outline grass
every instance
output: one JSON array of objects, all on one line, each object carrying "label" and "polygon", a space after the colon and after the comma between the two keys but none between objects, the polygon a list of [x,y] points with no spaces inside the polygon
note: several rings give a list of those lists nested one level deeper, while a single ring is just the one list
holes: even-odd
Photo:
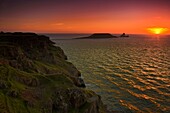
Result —
[{"label": "grass", "polygon": [[[73,80],[77,77],[78,72],[76,68],[70,63],[64,60],[66,57],[62,49],[49,44],[41,45],[43,42],[39,45],[35,45],[34,43],[28,42],[27,45],[22,45],[19,39],[19,44],[11,42],[6,41],[2,44],[0,39],[0,113],[49,113],[52,109],[54,113],[57,112],[61,112],[57,109],[53,108],[53,104],[63,105],[63,108],[65,104],[69,106],[67,111],[70,113],[82,113],[86,111],[86,109],[90,108],[91,104],[90,102],[85,102],[90,98],[97,95],[94,92],[80,88],[75,85]],[[77,108],[73,106],[70,106],[72,100],[71,99],[82,104]],[[37,35],[33,39],[39,36]],[[13,65],[9,64],[12,63]],[[12,35],[9,36],[12,37]],[[38,42],[35,43],[38,44]],[[62,113],[62,109],[61,110]]]},{"label": "grass", "polygon": [[[54,92],[56,88],[62,88],[62,90],[66,90],[69,88],[76,88],[71,79],[66,76],[67,75],[61,74],[47,74],[29,73],[16,69],[6,65],[2,66],[1,64],[0,69],[0,76],[1,80],[5,81],[5,82],[10,84],[10,87],[4,89],[0,89],[0,101],[1,99],[0,105],[5,107],[4,109],[0,108],[0,112],[15,113],[40,113],[42,112],[42,108],[39,106],[43,106],[49,99],[50,97],[51,99]],[[29,106],[24,103],[24,98],[29,98],[35,100],[35,102],[36,106],[32,107]],[[27,90],[31,91],[32,94],[31,97],[27,96],[22,96],[22,92]],[[31,86],[30,84],[32,80],[40,81],[39,86]],[[9,93],[13,91],[19,92],[18,93],[18,97],[14,97],[9,94]],[[38,91],[42,92],[42,97],[38,98],[33,97],[33,95],[35,95],[39,92]],[[48,109],[43,109],[46,111],[48,111]]]}]

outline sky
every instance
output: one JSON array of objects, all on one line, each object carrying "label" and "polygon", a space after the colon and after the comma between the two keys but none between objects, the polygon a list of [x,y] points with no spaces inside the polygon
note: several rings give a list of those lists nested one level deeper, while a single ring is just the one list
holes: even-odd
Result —
[{"label": "sky", "polygon": [[0,31],[12,31],[10,32],[19,31],[27,32],[48,33],[90,33],[99,32],[120,33],[124,32],[129,33],[138,34],[144,34],[148,33],[147,28],[153,27],[157,27],[170,28],[170,0],[0,0]]}]

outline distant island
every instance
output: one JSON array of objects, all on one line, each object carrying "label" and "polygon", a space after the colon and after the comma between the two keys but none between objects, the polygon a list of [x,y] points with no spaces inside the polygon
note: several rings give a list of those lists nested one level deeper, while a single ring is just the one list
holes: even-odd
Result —
[{"label": "distant island", "polygon": [[114,36],[109,33],[95,33],[87,37],[83,37],[75,38],[73,39],[100,39],[113,38],[119,38],[116,36]]},{"label": "distant island", "polygon": [[124,32],[121,36],[120,34],[120,37],[129,37],[129,35],[126,35]]},{"label": "distant island", "polygon": [[129,35],[127,35],[124,33],[119,36],[115,36],[109,33],[95,33],[89,36],[85,37],[72,38],[75,39],[106,39],[115,38],[119,38],[122,37],[120,38],[125,37],[129,37]]}]

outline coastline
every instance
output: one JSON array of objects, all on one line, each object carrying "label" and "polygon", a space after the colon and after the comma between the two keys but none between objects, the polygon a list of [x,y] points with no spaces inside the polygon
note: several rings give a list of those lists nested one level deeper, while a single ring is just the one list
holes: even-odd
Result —
[{"label": "coastline", "polygon": [[[109,113],[106,109],[101,100],[101,97],[90,90],[84,89],[85,85],[80,73],[75,66],[71,63],[66,61],[67,57],[62,49],[53,45],[54,43],[47,37],[42,35],[38,35],[33,33],[0,33],[0,46],[1,52],[0,57],[0,66],[1,70],[0,72],[1,76],[0,85],[0,99],[2,100],[0,104],[5,107],[2,109],[0,111],[5,112],[9,111],[20,112],[31,112],[40,113],[44,112],[53,113],[65,113],[69,112],[76,113]],[[6,104],[8,101],[8,107]]]}]

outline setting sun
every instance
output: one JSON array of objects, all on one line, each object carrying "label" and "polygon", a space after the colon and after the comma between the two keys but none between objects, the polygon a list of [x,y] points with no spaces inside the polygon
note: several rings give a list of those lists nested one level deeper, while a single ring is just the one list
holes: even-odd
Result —
[{"label": "setting sun", "polygon": [[148,28],[147,30],[154,34],[161,34],[169,30],[167,29],[169,28],[165,28],[155,27],[153,28]]}]

